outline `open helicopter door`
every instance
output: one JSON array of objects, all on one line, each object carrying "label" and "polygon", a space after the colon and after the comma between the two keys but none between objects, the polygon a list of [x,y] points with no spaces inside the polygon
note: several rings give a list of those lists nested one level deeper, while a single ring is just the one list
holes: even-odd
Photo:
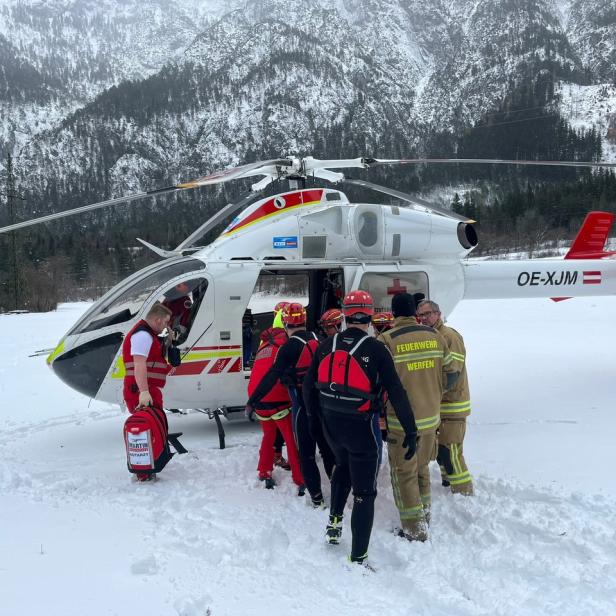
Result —
[{"label": "open helicopter door", "polygon": [[[213,299],[214,285],[212,277],[204,271],[196,271],[169,279],[149,296],[128,326],[129,330],[137,322],[145,317],[154,303],[159,302],[167,306],[172,312],[170,327],[175,330],[183,361],[182,365],[172,371],[169,376],[164,394],[166,407],[179,408],[193,408],[198,398],[198,388],[194,378],[199,375],[204,363],[200,347],[200,341],[213,323],[215,312]],[[121,406],[123,402],[122,389],[125,372],[120,347],[112,366],[98,393],[97,398],[107,400],[114,398]]]},{"label": "open helicopter door", "polygon": [[308,328],[317,331],[320,316],[326,309],[340,307],[344,292],[344,279],[343,268],[337,265],[330,268],[316,267],[309,267],[303,264],[300,269],[296,266],[272,265],[263,268],[259,275],[243,322],[250,325],[252,331],[248,332],[244,342],[245,356],[245,368],[249,370],[249,359],[258,349],[261,332],[270,327],[274,319],[274,307],[280,301],[299,302],[307,308]]}]

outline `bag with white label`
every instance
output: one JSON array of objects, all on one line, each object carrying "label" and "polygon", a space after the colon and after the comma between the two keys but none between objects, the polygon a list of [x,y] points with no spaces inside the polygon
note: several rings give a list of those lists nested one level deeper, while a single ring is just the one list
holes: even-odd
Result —
[{"label": "bag with white label", "polygon": [[177,439],[182,433],[169,434],[167,418],[163,410],[153,407],[140,407],[128,417],[124,425],[124,435],[127,457],[127,465],[129,472],[136,473],[142,478],[160,472],[172,458],[175,453],[171,451],[170,443],[179,454],[188,452]]}]

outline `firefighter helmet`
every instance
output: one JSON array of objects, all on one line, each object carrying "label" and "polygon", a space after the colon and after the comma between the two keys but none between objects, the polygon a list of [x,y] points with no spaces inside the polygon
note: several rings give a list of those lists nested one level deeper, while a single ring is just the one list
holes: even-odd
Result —
[{"label": "firefighter helmet", "polygon": [[371,319],[372,324],[375,330],[379,332],[379,333],[392,327],[394,322],[394,315],[390,312],[378,312],[373,315]]},{"label": "firefighter helmet", "polygon": [[372,296],[368,292],[361,290],[350,291],[344,298],[342,305],[342,312],[346,318],[353,317],[354,315],[361,314],[371,316],[374,314],[374,304]]},{"label": "firefighter helmet", "polygon": [[282,320],[285,326],[297,327],[305,325],[306,321],[306,311],[303,305],[293,301],[283,308],[282,313]]},{"label": "firefighter helmet", "polygon": [[276,313],[282,310],[290,304],[290,302],[286,301],[281,301],[277,303],[274,308],[274,312]]},{"label": "firefighter helmet", "polygon": [[343,313],[338,309],[330,309],[322,314],[319,324],[323,327],[333,327],[337,326],[341,324],[343,319]]}]

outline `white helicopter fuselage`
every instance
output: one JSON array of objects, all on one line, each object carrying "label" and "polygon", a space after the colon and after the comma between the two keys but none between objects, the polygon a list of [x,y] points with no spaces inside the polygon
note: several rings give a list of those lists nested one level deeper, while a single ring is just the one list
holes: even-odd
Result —
[{"label": "white helicopter fuselage", "polygon": [[[299,280],[312,326],[324,310],[334,306],[348,290],[361,288],[373,294],[377,310],[389,310],[392,296],[399,291],[420,292],[438,302],[445,314],[450,314],[461,299],[595,295],[616,293],[616,262],[608,260],[582,261],[545,260],[488,262],[464,260],[477,242],[472,221],[463,222],[427,210],[363,203],[354,205],[338,189],[312,188],[283,193],[257,201],[234,219],[215,241],[187,257],[173,257],[151,266],[121,282],[97,302],[67,334],[47,360],[59,376],[72,387],[96,399],[121,404],[124,370],[121,354],[121,340],[155,302],[165,298],[180,283],[189,281],[194,289],[191,323],[186,340],[181,343],[182,365],[170,372],[164,394],[167,408],[242,409],[246,400],[246,384],[250,374],[245,357],[246,339],[242,332],[242,321],[259,285],[267,280],[269,290],[290,279]],[[283,289],[279,295],[271,294],[271,306],[253,313],[264,326],[271,325],[271,312],[277,301],[287,299]]]}]

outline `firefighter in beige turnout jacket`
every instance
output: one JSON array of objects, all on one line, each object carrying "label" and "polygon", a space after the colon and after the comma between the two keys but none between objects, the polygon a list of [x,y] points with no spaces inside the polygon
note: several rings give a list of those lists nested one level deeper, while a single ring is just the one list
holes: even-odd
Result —
[{"label": "firefighter in beige turnout jacket", "polygon": [[388,347],[394,358],[396,369],[413,409],[418,432],[417,454],[410,460],[404,460],[405,450],[402,446],[404,433],[391,408],[387,406],[388,452],[394,498],[400,514],[402,527],[401,531],[407,539],[425,541],[427,537],[431,500],[429,468],[429,462],[436,458],[436,432],[440,422],[440,406],[443,393],[455,380],[458,374],[455,364],[452,360],[447,343],[443,337],[432,328],[422,325],[415,319],[415,303],[411,294],[404,293],[393,296],[392,311],[395,317],[394,327],[378,337]]},{"label": "firefighter in beige turnout jacket", "polygon": [[440,411],[441,415],[441,424],[438,435],[438,453],[437,460],[440,466],[444,486],[450,485],[452,492],[473,495],[473,489],[472,478],[465,461],[463,453],[463,443],[466,430],[466,418],[470,413],[470,396],[466,366],[466,352],[463,338],[455,329],[444,325],[438,304],[431,301],[420,302],[417,312],[418,319],[425,325],[432,327],[444,337],[448,344],[452,358],[462,367],[458,379],[452,388],[443,395]]}]

